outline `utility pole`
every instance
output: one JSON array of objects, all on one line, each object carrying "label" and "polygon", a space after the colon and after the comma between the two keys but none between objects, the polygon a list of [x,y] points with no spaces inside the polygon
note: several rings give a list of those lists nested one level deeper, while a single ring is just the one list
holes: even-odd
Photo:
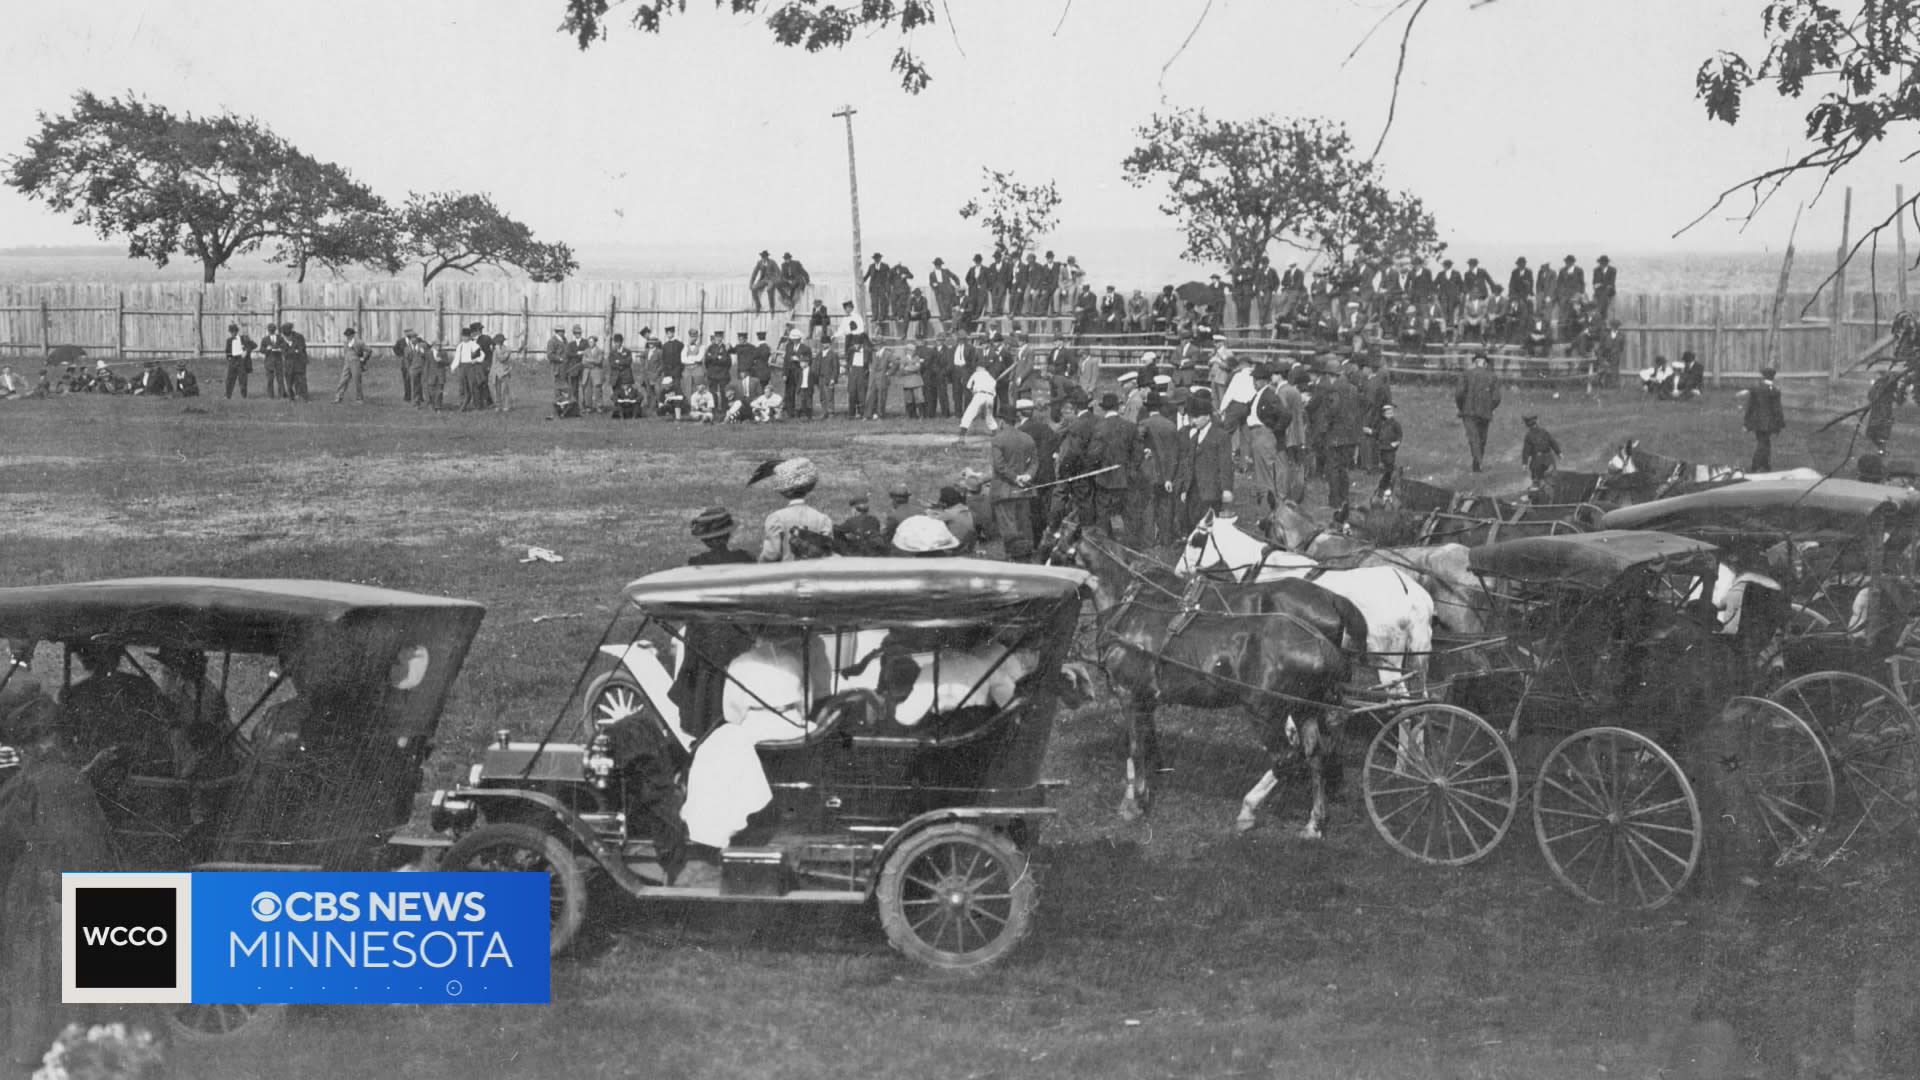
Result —
[{"label": "utility pole", "polygon": [[853,128],[852,119],[856,111],[850,104],[831,115],[846,120],[853,249],[852,278],[855,308],[860,315],[862,324],[868,324],[865,292],[861,286],[863,262]]}]

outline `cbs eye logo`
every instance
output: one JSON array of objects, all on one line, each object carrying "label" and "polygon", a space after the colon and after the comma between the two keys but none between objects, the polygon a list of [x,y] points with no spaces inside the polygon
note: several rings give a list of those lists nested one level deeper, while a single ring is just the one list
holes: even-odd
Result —
[{"label": "cbs eye logo", "polygon": [[253,897],[249,906],[251,913],[258,921],[265,922],[272,921],[280,915],[283,908],[280,898],[272,892],[262,891]]},{"label": "cbs eye logo", "polygon": [[176,894],[174,888],[79,887],[73,893],[75,934],[73,980],[76,988],[168,989],[177,986],[178,930],[176,923]]}]

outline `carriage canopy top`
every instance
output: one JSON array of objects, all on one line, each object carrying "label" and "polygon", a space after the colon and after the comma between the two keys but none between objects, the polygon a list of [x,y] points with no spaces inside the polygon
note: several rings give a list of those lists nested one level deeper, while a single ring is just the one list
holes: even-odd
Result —
[{"label": "carriage canopy top", "polygon": [[1660,573],[1682,573],[1705,577],[1716,572],[1719,551],[1709,542],[1660,532],[1629,530],[1609,530],[1597,532],[1524,538],[1477,546],[1469,549],[1469,567],[1477,573],[1513,580],[1548,583],[1559,582],[1590,590],[1605,590],[1629,570],[1644,568]]},{"label": "carriage canopy top", "polygon": [[1920,526],[1920,492],[1842,479],[1815,480],[1764,480],[1743,482],[1612,510],[1600,519],[1603,529],[1654,529],[1723,542],[1742,540],[1810,539],[1854,533],[1877,514],[1890,529],[1898,523],[1906,532]]},{"label": "carriage canopy top", "polygon": [[771,564],[679,568],[650,575],[627,584],[625,594],[636,608],[649,615],[695,619],[710,618],[798,625],[850,624],[924,626],[974,624],[1014,616],[1036,604],[1047,607],[1076,598],[1092,579],[1085,571],[964,558],[917,559],[844,557]]},{"label": "carriage canopy top", "polygon": [[348,628],[370,623],[403,623],[457,639],[462,652],[477,630],[486,610],[480,604],[360,585],[318,580],[254,580],[195,578],[143,578],[0,589],[0,635],[17,639],[75,641],[93,639],[131,644],[262,653],[276,652],[301,632],[321,626]]}]

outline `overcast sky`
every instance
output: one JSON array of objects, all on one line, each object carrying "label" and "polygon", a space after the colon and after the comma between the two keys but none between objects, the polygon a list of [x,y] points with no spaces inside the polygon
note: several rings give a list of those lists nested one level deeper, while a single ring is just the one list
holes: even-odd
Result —
[{"label": "overcast sky", "polygon": [[[962,263],[984,236],[955,212],[978,187],[983,164],[1058,183],[1064,199],[1057,247],[1084,245],[1117,260],[1116,234],[1157,265],[1177,254],[1181,242],[1153,192],[1129,188],[1119,170],[1139,124],[1165,102],[1230,115],[1320,115],[1343,121],[1370,148],[1384,118],[1399,24],[1341,63],[1392,0],[1218,0],[1188,48],[1161,77],[1207,0],[974,0],[949,0],[955,22],[916,35],[935,82],[917,98],[901,92],[887,64],[899,35],[885,31],[843,51],[814,56],[775,46],[759,21],[724,15],[698,0],[658,38],[624,28],[585,54],[559,33],[560,0],[359,0],[263,5],[254,0],[127,0],[113,4],[13,3],[0,49],[0,154],[20,149],[42,111],[64,112],[74,91],[135,92],[180,111],[247,113],[398,202],[410,190],[484,190],[542,236],[587,248],[618,243],[797,253],[829,271],[849,260],[845,130],[832,111],[854,104],[865,250],[920,262],[938,253]],[[1747,229],[1717,218],[1671,239],[1722,187],[1783,160],[1799,132],[1801,107],[1755,95],[1739,128],[1709,123],[1692,93],[1697,65],[1719,47],[1755,48],[1762,0],[1502,0],[1433,0],[1415,36],[1398,117],[1381,158],[1391,183],[1422,195],[1460,256],[1477,251],[1499,265],[1516,255],[1780,249],[1797,202],[1815,193],[1808,181]],[[92,233],[0,188],[0,246],[97,242]],[[1855,222],[1887,213],[1898,173],[1885,153],[1856,174]],[[1838,241],[1839,191],[1808,213],[1800,245],[1825,250]]]}]

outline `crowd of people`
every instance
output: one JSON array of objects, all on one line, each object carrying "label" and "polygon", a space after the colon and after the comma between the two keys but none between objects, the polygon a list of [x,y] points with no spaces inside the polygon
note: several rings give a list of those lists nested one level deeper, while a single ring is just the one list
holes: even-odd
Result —
[{"label": "crowd of people", "polygon": [[[1035,558],[1044,532],[1071,513],[1082,524],[1097,524],[1140,549],[1180,542],[1205,515],[1232,507],[1231,491],[1251,489],[1252,513],[1269,517],[1283,501],[1304,506],[1315,484],[1330,507],[1352,502],[1356,472],[1378,477],[1367,498],[1386,501],[1394,490],[1404,436],[1387,377],[1377,359],[1326,354],[1298,361],[1260,361],[1217,344],[1203,367],[1162,366],[1151,354],[1139,368],[1121,374],[1119,389],[1091,395],[1069,374],[1038,365],[1029,381],[1054,391],[1044,406],[1029,394],[1029,382],[997,379],[983,356],[969,362],[971,395],[963,417],[987,428],[990,468],[967,470],[918,503],[906,485],[892,485],[884,512],[874,514],[868,496],[858,496],[838,522],[810,501],[819,473],[807,459],[766,462],[750,482],[769,479],[788,503],[768,516],[758,549],[732,549],[735,520],[725,507],[712,507],[691,522],[694,536],[708,546],[697,562],[775,562],[826,554],[973,554],[992,541],[1014,562]],[[1475,471],[1480,471],[1491,420],[1500,403],[1499,386],[1484,352],[1460,381],[1454,394]],[[1551,477],[1563,453],[1557,439],[1528,414],[1521,455],[1536,485]]]}]

